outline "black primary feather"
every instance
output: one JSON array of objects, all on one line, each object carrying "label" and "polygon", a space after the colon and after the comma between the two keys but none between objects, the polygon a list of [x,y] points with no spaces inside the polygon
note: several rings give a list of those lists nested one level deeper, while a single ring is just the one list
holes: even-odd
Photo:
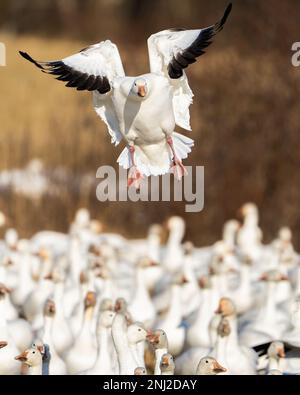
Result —
[{"label": "black primary feather", "polygon": [[41,69],[44,69],[44,67],[39,63],[33,59],[30,55],[25,52],[21,51],[19,51],[19,54],[24,58],[32,63],[37,67]]},{"label": "black primary feather", "polygon": [[50,74],[55,76],[57,80],[67,82],[65,86],[68,87],[77,88],[77,90],[84,90],[93,91],[97,90],[101,94],[107,93],[111,88],[109,81],[106,76],[100,76],[90,75],[86,73],[81,72],[67,65],[62,61],[43,62],[39,62],[33,59],[30,55],[23,51],[19,51],[20,55],[32,63],[40,69],[45,73]]},{"label": "black primary feather", "polygon": [[[185,50],[174,55],[171,61],[168,66],[168,74],[171,79],[175,79],[180,78],[183,74],[183,69],[189,65],[195,62],[197,57],[201,56],[205,53],[204,49],[206,49],[212,42],[213,37],[219,32],[223,29],[225,23],[232,9],[232,2],[227,7],[221,20],[212,26],[201,30],[198,36],[194,42],[187,48]],[[177,31],[174,28],[173,31]]]}]

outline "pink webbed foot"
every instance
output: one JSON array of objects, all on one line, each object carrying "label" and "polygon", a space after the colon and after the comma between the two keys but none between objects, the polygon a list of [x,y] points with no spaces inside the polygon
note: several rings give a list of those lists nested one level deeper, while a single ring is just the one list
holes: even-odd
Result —
[{"label": "pink webbed foot", "polygon": [[170,169],[170,172],[174,174],[174,177],[179,181],[180,181],[182,177],[188,174],[188,173],[185,167],[180,160],[176,159],[178,160],[174,160],[173,164]]},{"label": "pink webbed foot", "polygon": [[133,186],[137,189],[141,188],[140,187],[141,180],[144,178],[143,174],[139,171],[135,165],[129,169],[128,176],[128,187]]},{"label": "pink webbed foot", "polygon": [[173,163],[170,169],[170,172],[173,173],[175,178],[180,181],[182,177],[188,174],[187,170],[186,169],[183,165],[180,159],[177,158],[174,148],[172,137],[169,136],[167,139],[167,142],[170,147],[171,151],[173,155]]}]

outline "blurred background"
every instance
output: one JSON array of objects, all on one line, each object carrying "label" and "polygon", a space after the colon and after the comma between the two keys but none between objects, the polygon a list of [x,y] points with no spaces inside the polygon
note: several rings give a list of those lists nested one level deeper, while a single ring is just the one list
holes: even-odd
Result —
[{"label": "blurred background", "polygon": [[300,138],[299,127],[300,69],[291,65],[291,43],[300,40],[299,22],[300,4],[299,0],[234,0],[232,13],[224,29],[207,52],[187,72],[195,96],[191,111],[192,134],[187,134],[195,140],[195,147],[185,164],[205,166],[205,206],[203,212],[187,215],[184,210],[185,203],[99,203],[96,198],[96,170],[101,165],[116,165],[116,159],[124,146],[114,148],[104,125],[93,110],[89,93],[66,89],[64,85],[41,73],[18,55],[18,50],[28,51],[34,58],[47,60],[62,58],[92,43],[110,39],[118,45],[127,75],[136,75],[149,70],[146,40],[150,34],[171,27],[201,28],[214,23],[222,16],[228,0],[113,0],[0,0],[0,39],[7,47],[7,67],[0,67],[1,122],[0,169],[0,209],[8,216],[9,226],[15,227],[22,237],[28,237],[38,230],[47,229],[66,231],[78,207],[88,207],[93,217],[101,220],[108,231],[117,231],[127,236],[137,237],[144,235],[150,223],[159,222],[174,214],[184,216],[187,222],[187,237],[199,245],[211,244],[218,238],[225,220],[235,216],[239,206],[248,201],[254,201],[260,209],[264,240],[268,242],[282,224],[292,227],[296,246],[300,247],[300,176]]}]

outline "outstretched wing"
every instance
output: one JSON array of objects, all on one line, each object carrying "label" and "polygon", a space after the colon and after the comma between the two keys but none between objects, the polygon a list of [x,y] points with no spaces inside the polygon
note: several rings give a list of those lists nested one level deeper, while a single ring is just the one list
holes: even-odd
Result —
[{"label": "outstretched wing", "polygon": [[98,91],[103,94],[111,90],[113,80],[119,76],[125,76],[124,71],[118,50],[116,45],[108,40],[88,47],[82,50],[78,53],[57,61],[42,62],[34,60],[31,56],[24,52],[20,51],[20,54],[26,59],[34,64],[44,72],[56,76],[56,79],[67,82],[66,86],[75,88],[79,90]]},{"label": "outstretched wing", "polygon": [[111,91],[113,87],[113,82],[115,78],[125,76],[123,66],[117,46],[108,40],[88,47],[82,50],[78,53],[57,61],[42,62],[34,60],[31,56],[24,52],[19,51],[23,57],[34,64],[44,72],[56,76],[57,80],[67,82],[65,86],[82,90],[93,91],[94,97],[94,107],[97,113],[105,123],[111,136],[113,143],[118,144],[122,137],[119,131],[119,126],[110,95],[106,93]]},{"label": "outstretched wing", "polygon": [[174,95],[173,104],[176,124],[190,131],[189,118],[189,106],[192,102],[193,94],[189,86],[184,69],[196,61],[197,58],[205,53],[205,49],[211,44],[215,35],[222,30],[225,23],[232,8],[232,4],[229,4],[221,20],[212,26],[202,29],[189,30],[181,29],[175,29],[165,30],[150,36],[148,40],[148,47],[151,72],[165,75],[169,78],[171,83],[174,87]]}]

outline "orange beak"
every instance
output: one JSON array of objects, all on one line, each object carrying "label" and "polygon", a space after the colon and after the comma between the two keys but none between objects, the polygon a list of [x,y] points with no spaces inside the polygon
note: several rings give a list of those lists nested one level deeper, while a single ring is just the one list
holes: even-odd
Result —
[{"label": "orange beak", "polygon": [[152,332],[148,331],[147,334],[146,338],[151,344],[156,343],[158,343],[159,339],[159,336],[155,334]]},{"label": "orange beak", "polygon": [[5,345],[6,347],[8,343],[5,341],[0,341],[0,349],[5,347]]},{"label": "orange beak", "polygon": [[145,97],[146,93],[145,86],[143,85],[139,85],[138,88],[138,95],[141,97]]},{"label": "orange beak", "polygon": [[223,312],[222,304],[220,303],[219,303],[218,308],[215,310],[215,314],[222,314]]},{"label": "orange beak", "polygon": [[189,283],[188,279],[184,276],[182,276],[181,283],[183,285]]},{"label": "orange beak", "polygon": [[26,362],[27,360],[27,351],[25,351],[19,355],[15,357],[15,360],[18,360],[22,362]]},{"label": "orange beak", "polygon": [[213,368],[214,372],[218,373],[222,372],[226,372],[228,370],[222,366],[216,361],[213,364]]},{"label": "orange beak", "polygon": [[287,281],[290,279],[285,275],[281,275],[281,281]]},{"label": "orange beak", "polygon": [[263,274],[259,277],[259,281],[267,281],[268,276],[266,275],[268,274]]},{"label": "orange beak", "polygon": [[169,361],[168,356],[164,356],[162,359],[162,363],[161,361],[162,366],[168,366],[169,365]]},{"label": "orange beak", "polygon": [[281,358],[285,358],[285,352],[283,348],[280,348],[278,351],[278,356]]}]

